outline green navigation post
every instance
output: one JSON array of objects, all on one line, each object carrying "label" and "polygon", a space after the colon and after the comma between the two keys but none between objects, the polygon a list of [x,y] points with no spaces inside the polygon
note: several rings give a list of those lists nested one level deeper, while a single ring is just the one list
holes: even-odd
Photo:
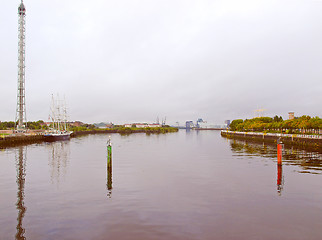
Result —
[{"label": "green navigation post", "polygon": [[108,190],[111,190],[112,188],[112,150],[111,139],[109,138],[107,142],[107,186]]}]

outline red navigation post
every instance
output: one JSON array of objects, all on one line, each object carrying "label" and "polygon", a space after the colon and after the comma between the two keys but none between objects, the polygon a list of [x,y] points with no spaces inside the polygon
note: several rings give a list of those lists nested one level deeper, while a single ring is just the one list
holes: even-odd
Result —
[{"label": "red navigation post", "polygon": [[279,138],[277,145],[277,155],[278,165],[282,165],[282,143],[280,139]]},{"label": "red navigation post", "polygon": [[283,144],[280,138],[279,137],[277,144],[277,190],[279,195],[280,195],[283,188],[283,182],[282,165],[282,154]]}]

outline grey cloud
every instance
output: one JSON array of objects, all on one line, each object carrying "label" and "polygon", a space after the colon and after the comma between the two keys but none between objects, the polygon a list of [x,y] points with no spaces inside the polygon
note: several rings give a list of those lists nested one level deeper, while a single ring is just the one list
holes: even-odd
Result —
[{"label": "grey cloud", "polygon": [[[226,119],[253,117],[253,110],[259,107],[267,109],[266,115],[286,115],[288,111],[292,110],[299,114],[321,115],[320,103],[322,99],[320,78],[321,74],[322,47],[321,16],[322,3],[317,1],[197,1],[73,1],[50,1],[30,0],[25,2],[27,10],[26,81],[27,107],[27,116],[29,120],[46,119],[49,110],[50,94],[58,92],[66,97],[69,107],[71,119],[89,122],[104,121],[153,121],[158,116],[167,116],[170,122],[183,121],[200,117],[209,121],[221,123]],[[2,89],[7,89],[0,96],[0,101],[5,103],[0,106],[1,120],[10,120],[14,118],[16,99],[17,59],[17,2],[6,2],[0,11],[1,51],[5,54],[0,58],[1,82]]]}]

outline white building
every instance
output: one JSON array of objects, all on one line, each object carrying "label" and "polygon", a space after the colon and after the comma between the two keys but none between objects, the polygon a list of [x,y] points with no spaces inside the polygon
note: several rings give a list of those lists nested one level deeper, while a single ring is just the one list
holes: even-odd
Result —
[{"label": "white building", "polygon": [[223,125],[214,124],[205,122],[199,122],[199,128],[206,129],[214,129],[225,128],[225,126]]},{"label": "white building", "polygon": [[137,128],[144,128],[151,127],[149,128],[161,127],[161,124],[154,123],[150,124],[146,123],[134,123],[130,124],[124,124],[124,127],[130,127],[135,126]]}]

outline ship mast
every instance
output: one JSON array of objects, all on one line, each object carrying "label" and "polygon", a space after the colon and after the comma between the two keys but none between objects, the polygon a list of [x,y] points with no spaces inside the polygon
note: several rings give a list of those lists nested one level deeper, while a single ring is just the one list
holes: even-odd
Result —
[{"label": "ship mast", "polygon": [[49,118],[52,122],[52,129],[56,129],[57,119],[56,121],[56,116],[55,111],[56,113],[55,107],[56,109],[55,105],[55,102],[53,94],[52,93],[52,98],[51,102],[50,111]]},{"label": "ship mast", "polygon": [[16,130],[21,130],[25,128],[24,121],[26,121],[26,117],[25,94],[25,20],[26,10],[22,0],[21,1],[21,3],[18,8],[19,23],[18,32],[19,30],[18,40],[19,38],[18,49],[18,83],[17,102],[16,117],[15,121],[17,124],[16,128],[18,129]]},{"label": "ship mast", "polygon": [[68,130],[67,119],[67,110],[65,98],[64,97],[64,102],[60,99],[58,94],[57,93],[57,98],[55,99],[53,94],[52,93],[52,98],[50,110],[49,118],[52,122],[53,129],[51,130],[62,131],[66,131]]}]

